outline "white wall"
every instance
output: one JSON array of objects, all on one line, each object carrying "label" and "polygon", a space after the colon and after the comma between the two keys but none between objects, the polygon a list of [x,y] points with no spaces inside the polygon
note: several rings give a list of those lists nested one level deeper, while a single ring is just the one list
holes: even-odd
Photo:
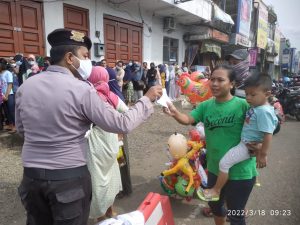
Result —
[{"label": "white wall", "polygon": [[[54,30],[60,28],[64,28],[63,7],[63,3],[64,3],[80,7],[89,10],[90,34],[90,35],[92,42],[94,42],[95,36],[94,21],[92,21],[92,18],[95,18],[95,1],[93,0],[87,0],[83,1],[77,0],[73,0],[71,1],[56,1],[50,2],[44,1],[44,10],[45,34],[46,40],[48,35],[48,34]],[[51,48],[47,40],[46,41],[46,50],[48,56],[49,54],[50,48]],[[94,54],[92,49],[91,48],[92,53],[90,54]]]},{"label": "white wall", "polygon": [[185,46],[186,47],[184,42],[183,41],[184,28],[181,26],[177,25],[177,26],[176,30],[172,32],[168,32],[163,30],[163,19],[161,18],[153,17],[153,21],[152,19],[153,24],[152,41],[152,46],[149,50],[151,53],[151,60],[155,62],[157,64],[159,64],[163,62],[163,37],[167,37],[177,39],[179,40],[178,55],[178,64],[182,64],[180,63],[184,61]]},{"label": "white wall", "polygon": [[[142,20],[139,14],[137,3],[129,7],[125,4],[119,7],[109,4],[104,0],[88,0],[84,1],[76,0],[66,1],[44,2],[45,37],[55,29],[64,27],[63,10],[63,4],[64,2],[68,4],[84,8],[89,10],[90,36],[92,43],[104,43],[103,15],[105,14],[118,17],[132,21],[142,23]],[[152,16],[152,12],[146,11],[142,9],[142,17],[144,21],[143,40],[143,61],[154,62],[157,64],[162,63],[163,59],[163,36],[179,39],[179,48],[178,50],[179,64],[184,60],[184,55],[185,45],[182,38],[183,38],[184,31],[183,27],[177,26],[176,32],[168,33],[163,31],[163,18]],[[91,53],[91,59],[97,61],[102,58],[94,58],[94,50],[92,46]],[[47,55],[49,55],[50,46],[46,40],[46,47]],[[100,31],[100,41],[95,35],[96,30]],[[152,32],[148,31],[151,26]]]}]

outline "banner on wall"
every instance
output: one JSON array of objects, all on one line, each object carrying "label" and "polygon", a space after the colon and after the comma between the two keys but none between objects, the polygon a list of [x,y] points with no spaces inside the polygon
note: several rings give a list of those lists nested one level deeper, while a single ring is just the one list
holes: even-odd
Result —
[{"label": "banner on wall", "polygon": [[237,33],[244,35],[244,36],[249,38],[250,32],[251,17],[252,7],[252,0],[239,0],[238,3],[238,8],[237,27]]},{"label": "banner on wall", "polygon": [[260,1],[259,8],[259,17],[258,22],[257,39],[257,47],[262,48],[260,49],[265,49],[267,45],[268,29],[268,14],[267,7],[262,3],[264,2]]},{"label": "banner on wall", "polygon": [[249,51],[249,67],[256,67],[257,60],[258,50],[257,48],[250,48]]}]

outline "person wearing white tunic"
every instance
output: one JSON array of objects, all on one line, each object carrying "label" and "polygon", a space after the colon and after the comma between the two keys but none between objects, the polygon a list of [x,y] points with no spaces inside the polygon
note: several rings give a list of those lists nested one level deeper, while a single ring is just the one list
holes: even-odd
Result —
[{"label": "person wearing white tunic", "polygon": [[119,148],[118,135],[113,133],[106,132],[99,127],[98,126],[94,126],[91,131],[88,138],[89,142],[89,150],[87,156],[87,164],[91,175],[92,183],[92,201],[90,211],[90,218],[95,219],[102,220],[98,218],[109,216],[112,216],[112,207],[116,196],[122,189],[121,177],[120,174],[119,165],[117,161],[117,156]]},{"label": "person wearing white tunic", "polygon": [[[92,126],[88,135],[89,150],[87,154],[87,165],[91,174],[92,186],[92,199],[89,218],[96,219],[99,221],[105,219],[105,218],[114,216],[112,207],[116,196],[122,189],[122,186],[119,165],[117,161],[117,156],[119,149],[118,135],[114,133],[110,133],[103,130],[97,126]],[[109,90],[108,82],[109,76],[105,68],[101,67],[94,67],[89,80],[94,86],[99,96],[108,103],[112,105],[117,111],[123,112],[128,109],[124,102],[119,97]]]},{"label": "person wearing white tunic", "polygon": [[177,95],[176,89],[176,85],[175,81],[176,83],[175,76],[175,65],[171,65],[169,68],[169,96],[172,101],[176,100],[176,93]]}]

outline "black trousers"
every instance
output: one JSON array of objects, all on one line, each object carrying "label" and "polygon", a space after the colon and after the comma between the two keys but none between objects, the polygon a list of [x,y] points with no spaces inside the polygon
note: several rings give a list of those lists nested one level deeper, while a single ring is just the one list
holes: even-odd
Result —
[{"label": "black trousers", "polygon": [[27,213],[27,225],[85,225],[87,224],[90,208],[91,196],[92,198],[91,181],[89,171],[86,169],[80,176],[62,180],[48,180],[43,178],[29,177],[24,172],[23,178],[19,187],[18,190],[20,196]]},{"label": "black trousers", "polygon": [[[213,201],[208,203],[211,208],[214,215],[220,217],[224,217],[227,215],[230,220],[230,225],[246,225],[245,220],[245,207],[247,202],[250,195],[256,179],[256,176],[251,179],[245,180],[228,180],[225,186],[222,188],[219,201]],[[217,176],[209,172],[208,173],[208,188],[212,188],[216,182]],[[228,212],[224,207],[226,201]]]}]

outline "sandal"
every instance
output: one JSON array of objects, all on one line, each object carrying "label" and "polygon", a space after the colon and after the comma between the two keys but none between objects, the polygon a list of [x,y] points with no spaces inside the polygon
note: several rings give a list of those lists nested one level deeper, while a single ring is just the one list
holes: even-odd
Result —
[{"label": "sandal", "polygon": [[207,201],[219,201],[219,196],[213,196],[209,193],[205,193],[205,190],[200,187],[197,190],[197,195],[201,200],[209,202]]},{"label": "sandal", "polygon": [[11,130],[7,132],[10,134],[14,134],[18,132],[15,130]]},{"label": "sandal", "polygon": [[115,211],[114,211],[112,206],[108,208],[106,212],[105,216],[109,218],[115,217],[119,214]]},{"label": "sandal", "polygon": [[108,217],[104,215],[102,216],[100,216],[100,217],[96,219],[97,223],[101,222],[107,219],[108,219]]},{"label": "sandal", "polygon": [[212,211],[210,207],[204,207],[203,209],[202,207],[202,212],[203,216],[208,217],[213,217],[213,215]]}]

